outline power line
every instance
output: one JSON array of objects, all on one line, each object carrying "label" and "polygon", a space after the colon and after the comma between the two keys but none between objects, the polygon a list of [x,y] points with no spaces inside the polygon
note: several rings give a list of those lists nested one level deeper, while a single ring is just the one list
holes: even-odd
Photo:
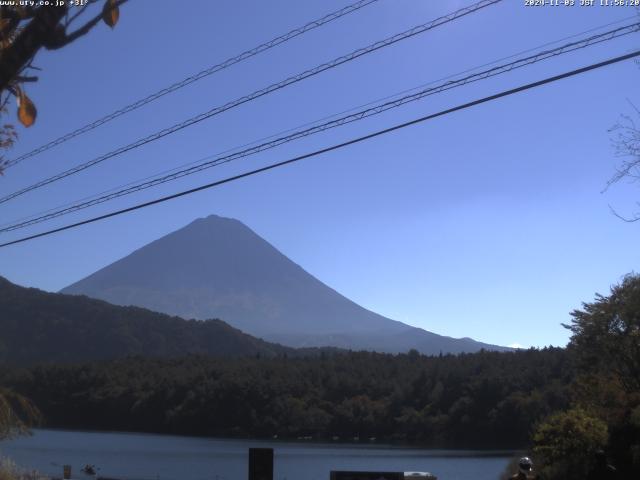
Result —
[{"label": "power line", "polygon": [[270,140],[302,128],[308,127],[369,106],[416,91],[445,80],[449,80],[468,73],[529,53],[572,39],[637,18],[636,14],[623,18],[536,46],[509,55],[456,73],[445,76],[403,91],[367,102],[313,121],[302,124],[243,144],[194,161],[188,162],[172,168],[128,182],[98,193],[89,195],[73,201],[7,222],[0,224],[0,228],[36,218],[89,200],[97,199],[106,195],[135,185],[140,182],[145,182],[168,174],[177,172],[188,167],[207,161],[215,156],[219,156]]},{"label": "power line", "polygon": [[8,232],[24,228],[87,208],[127,195],[131,194],[211,168],[273,148],[295,140],[370,117],[444,91],[489,78],[552,58],[636,32],[640,30],[640,22],[620,27],[551,49],[542,51],[526,57],[454,80],[401,97],[324,123],[280,137],[246,149],[212,159],[147,181],[126,187],[86,201],[81,200],[64,208],[48,212],[37,217],[0,226],[0,233]]},{"label": "power line", "polygon": [[185,87],[202,79],[282,44],[303,34],[356,11],[380,0],[360,0],[354,3],[290,31],[249,50],[243,52],[222,62],[209,67],[201,71],[132,103],[62,136],[38,147],[6,163],[3,168],[6,169],[17,164],[26,159],[30,158],[68,141],[75,137],[88,132],[125,114],[135,110],[168,94]]},{"label": "power line", "polygon": [[134,211],[228,183],[310,158],[368,140],[398,130],[449,114],[541,86],[640,56],[640,49],[636,51],[600,62],[524,85],[428,115],[337,144],[286,160],[272,164],[200,186],[129,207],[68,225],[0,244],[0,248],[24,242],[81,226]]},{"label": "power line", "polygon": [[474,4],[433,20],[364,47],[291,77],[215,108],[143,138],[60,173],[0,198],[0,204],[4,203],[24,194],[77,173],[116,156],[147,144],[231,109],[333,68],[406,39],[417,35],[475,12],[488,6],[501,2],[503,0],[482,0]]}]

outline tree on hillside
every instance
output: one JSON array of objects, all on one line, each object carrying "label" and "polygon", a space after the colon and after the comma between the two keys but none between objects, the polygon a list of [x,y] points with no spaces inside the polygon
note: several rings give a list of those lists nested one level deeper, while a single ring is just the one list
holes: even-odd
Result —
[{"label": "tree on hillside", "polygon": [[[32,63],[40,49],[59,50],[87,34],[102,21],[113,28],[119,19],[119,6],[128,0],[104,0],[101,11],[91,18],[85,18],[92,5],[99,0],[67,0],[56,6],[53,1],[41,6],[16,4],[0,6],[0,118],[6,116],[8,104],[12,97],[16,99],[18,120],[27,128],[36,121],[37,111],[35,104],[28,96],[24,86],[39,79],[33,72],[40,70]],[[16,133],[11,122],[4,122],[0,127],[0,150],[6,150],[12,146],[16,138]],[[0,154],[0,173],[5,162]]]},{"label": "tree on hillside", "polygon": [[611,294],[606,297],[597,293],[594,303],[583,303],[583,310],[573,310],[571,324],[564,326],[572,332],[569,348],[575,355],[581,367],[586,370],[608,375],[614,375],[627,392],[640,392],[640,275],[627,275],[620,284],[612,287]]},{"label": "tree on hillside", "polygon": [[630,478],[640,478],[640,275],[631,274],[625,277],[621,283],[612,287],[609,297],[597,294],[594,302],[583,304],[583,309],[573,311],[571,324],[563,326],[573,331],[568,348],[574,359],[580,373],[573,386],[574,404],[606,423],[610,436],[607,449],[619,469]]},{"label": "tree on hillside", "polygon": [[0,387],[0,440],[28,432],[29,427],[38,422],[40,418],[40,414],[38,410],[31,401],[11,390]]},{"label": "tree on hillside", "polygon": [[536,456],[539,472],[548,480],[584,480],[593,468],[597,452],[606,446],[608,434],[607,426],[603,421],[591,415],[578,407],[564,412],[555,413],[539,426],[533,436],[534,444],[533,452]]}]

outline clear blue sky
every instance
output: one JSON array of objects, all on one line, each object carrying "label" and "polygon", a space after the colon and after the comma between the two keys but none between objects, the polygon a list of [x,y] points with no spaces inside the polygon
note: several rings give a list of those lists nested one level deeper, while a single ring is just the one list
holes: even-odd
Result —
[{"label": "clear blue sky", "polygon": [[[616,165],[608,131],[622,113],[631,113],[630,100],[640,104],[640,67],[627,62],[442,118],[298,164],[128,215],[0,250],[0,274],[19,284],[55,291],[199,217],[216,214],[238,218],[319,279],[370,310],[441,334],[470,337],[495,344],[566,345],[568,313],[640,266],[640,223],[626,224],[610,214],[609,204],[625,215],[632,212],[640,196],[640,186],[622,183],[601,194]],[[524,0],[510,0],[257,100],[68,179],[0,206],[1,224],[407,89],[573,34],[633,15],[630,7],[524,7]],[[170,1],[133,1],[121,8],[121,21],[112,32],[102,24],[84,39],[63,50],[38,54],[41,80],[27,89],[40,110],[36,126],[21,130],[15,156],[208,66],[347,4],[348,0],[298,1]],[[193,115],[365,45],[468,4],[464,1],[383,0],[357,13],[316,30],[270,52],[201,81],[121,119],[10,169],[0,180],[0,191],[10,192]],[[637,48],[640,36],[634,35],[428,99],[390,113],[45,224],[2,237],[3,241],[199,184],[300,153]]]}]

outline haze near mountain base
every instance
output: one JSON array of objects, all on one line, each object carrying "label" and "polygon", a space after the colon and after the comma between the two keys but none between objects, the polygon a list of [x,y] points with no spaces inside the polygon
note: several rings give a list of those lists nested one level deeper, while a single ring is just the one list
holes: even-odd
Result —
[{"label": "haze near mountain base", "polygon": [[211,215],[200,219],[137,250],[125,257],[62,290],[66,294],[82,294],[120,305],[134,305],[180,317],[200,319],[219,318],[247,333],[292,347],[333,346],[358,350],[362,349],[394,353],[415,349],[426,354],[473,352],[481,349],[504,350],[509,348],[481,343],[468,338],[457,339],[439,335],[392,320],[363,308],[321,282],[292,261],[238,220]]}]

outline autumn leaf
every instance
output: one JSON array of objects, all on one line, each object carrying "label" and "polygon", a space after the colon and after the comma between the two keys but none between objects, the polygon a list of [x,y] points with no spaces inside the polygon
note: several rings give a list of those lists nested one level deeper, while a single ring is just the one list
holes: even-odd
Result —
[{"label": "autumn leaf", "polygon": [[119,19],[119,8],[116,3],[116,0],[107,0],[104,5],[102,12],[102,17],[105,23],[113,29],[117,23]]},{"label": "autumn leaf", "polygon": [[3,35],[5,29],[10,23],[10,21],[8,19],[4,18],[0,18],[0,33],[2,33]]},{"label": "autumn leaf", "polygon": [[37,114],[37,110],[34,104],[28,96],[20,89],[17,99],[18,103],[18,117],[20,121],[25,127],[29,127],[33,125],[35,121]]}]

